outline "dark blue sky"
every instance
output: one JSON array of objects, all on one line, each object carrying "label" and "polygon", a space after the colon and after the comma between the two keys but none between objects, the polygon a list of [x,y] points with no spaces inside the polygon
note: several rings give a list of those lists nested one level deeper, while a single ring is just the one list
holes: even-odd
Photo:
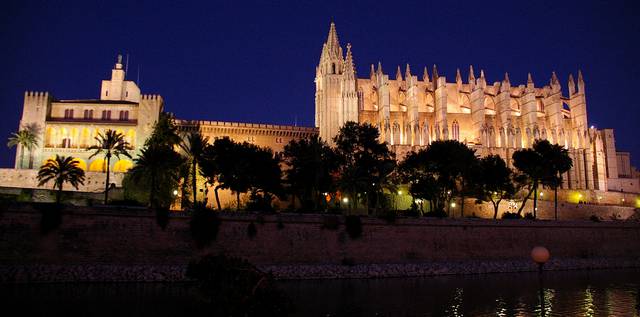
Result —
[{"label": "dark blue sky", "polygon": [[[166,99],[166,109],[181,118],[286,124],[314,125],[314,72],[331,18],[335,20],[341,44],[351,42],[359,76],[368,76],[369,64],[381,61],[386,72],[394,75],[396,66],[410,63],[416,72],[436,62],[440,73],[453,79],[457,67],[462,68],[464,79],[470,63],[478,70],[484,69],[489,81],[499,80],[509,71],[512,84],[524,83],[530,71],[537,86],[547,84],[552,70],[557,72],[565,91],[568,74],[582,68],[586,82],[589,125],[615,128],[618,149],[631,151],[635,165],[640,165],[640,142],[638,124],[640,109],[636,94],[640,89],[640,18],[637,1],[481,1],[415,1],[295,1],[287,2],[267,1],[245,2],[241,1],[188,3],[153,1],[8,1],[0,11],[0,52],[3,66],[0,72],[0,113],[3,118],[0,137],[4,140],[17,129],[25,90],[49,91],[59,99],[98,98],[100,80],[108,78],[117,53],[130,54],[129,79],[135,80],[139,68],[142,93],[158,93]],[[13,150],[3,150],[0,159],[0,166],[11,166],[14,158]]]}]

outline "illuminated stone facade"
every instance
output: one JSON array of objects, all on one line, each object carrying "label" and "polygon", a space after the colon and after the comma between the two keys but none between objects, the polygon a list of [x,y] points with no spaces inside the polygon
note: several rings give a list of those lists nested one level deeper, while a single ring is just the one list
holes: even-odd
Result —
[{"label": "illuminated stone facade", "polygon": [[[382,141],[386,141],[401,159],[407,152],[426,146],[432,141],[452,139],[466,143],[481,155],[498,154],[510,164],[513,151],[531,146],[535,139],[545,139],[568,148],[575,167],[564,176],[563,188],[576,189],[608,190],[609,180],[618,179],[619,175],[610,168],[617,160],[612,130],[599,130],[588,126],[585,93],[585,85],[582,73],[578,71],[577,82],[571,74],[568,83],[568,93],[564,95],[556,73],[551,74],[550,84],[536,88],[529,73],[526,84],[512,85],[507,73],[501,82],[487,83],[483,69],[477,74],[471,66],[464,81],[459,69],[453,82],[448,82],[446,77],[438,73],[436,66],[430,71],[425,67],[420,78],[412,72],[408,64],[403,72],[399,66],[393,79],[384,73],[379,62],[376,68],[372,63],[368,78],[357,78],[351,45],[347,43],[344,55],[337,34],[335,24],[331,23],[328,37],[322,48],[320,60],[316,69],[315,122],[321,137],[330,142],[344,123],[350,121],[369,123],[379,128]],[[604,137],[609,137],[610,143],[605,142]]]}]

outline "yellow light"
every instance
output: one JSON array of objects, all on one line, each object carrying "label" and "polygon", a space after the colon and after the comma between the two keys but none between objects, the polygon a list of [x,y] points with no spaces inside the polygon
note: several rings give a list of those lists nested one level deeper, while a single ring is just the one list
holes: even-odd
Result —
[{"label": "yellow light", "polygon": [[540,197],[543,197],[544,196],[544,192],[540,192]]},{"label": "yellow light", "polygon": [[348,197],[345,197],[341,200],[345,203],[348,203],[349,201]]},{"label": "yellow light", "polygon": [[577,197],[582,198],[582,194],[581,193],[577,195],[579,196]]},{"label": "yellow light", "polygon": [[452,208],[455,208],[456,207],[456,203],[454,202],[453,202],[450,204]]},{"label": "yellow light", "polygon": [[174,190],[173,193],[174,196],[177,196],[178,194],[178,190]]},{"label": "yellow light", "polygon": [[402,195],[402,191],[398,191],[398,195]]}]

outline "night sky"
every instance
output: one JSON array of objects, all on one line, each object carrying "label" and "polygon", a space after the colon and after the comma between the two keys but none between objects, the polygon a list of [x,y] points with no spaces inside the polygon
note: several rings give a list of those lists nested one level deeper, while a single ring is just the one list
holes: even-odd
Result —
[{"label": "night sky", "polygon": [[[552,71],[557,71],[565,94],[568,75],[582,69],[586,83],[589,124],[601,128],[615,128],[618,149],[631,151],[634,164],[640,167],[640,142],[638,124],[640,113],[637,94],[640,89],[640,12],[637,1],[575,1],[485,1],[479,2],[431,1],[292,1],[288,3],[273,1],[244,2],[240,1],[189,3],[153,1],[10,1],[0,9],[0,56],[3,60],[0,75],[0,137],[4,140],[17,129],[25,90],[49,91],[57,99],[94,99],[99,97],[100,80],[109,78],[117,53],[129,54],[128,79],[138,81],[143,93],[161,94],[165,99],[167,111],[174,112],[179,118],[262,123],[314,125],[314,74],[331,19],[335,21],[341,44],[351,43],[359,77],[368,77],[370,64],[381,61],[385,72],[394,77],[396,66],[410,63],[413,71],[421,77],[423,66],[436,63],[440,74],[453,81],[458,66],[466,79],[470,63],[477,71],[484,69],[489,83],[499,80],[508,72],[513,85],[525,84],[528,71],[532,73],[536,86],[547,84]],[[13,166],[14,149],[1,152],[0,167]]]}]

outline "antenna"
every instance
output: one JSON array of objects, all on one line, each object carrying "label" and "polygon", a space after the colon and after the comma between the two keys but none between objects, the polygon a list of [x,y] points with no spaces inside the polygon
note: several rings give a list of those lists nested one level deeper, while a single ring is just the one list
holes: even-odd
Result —
[{"label": "antenna", "polygon": [[129,55],[127,52],[126,59],[125,73],[125,77],[127,72],[128,72],[129,60]]}]

